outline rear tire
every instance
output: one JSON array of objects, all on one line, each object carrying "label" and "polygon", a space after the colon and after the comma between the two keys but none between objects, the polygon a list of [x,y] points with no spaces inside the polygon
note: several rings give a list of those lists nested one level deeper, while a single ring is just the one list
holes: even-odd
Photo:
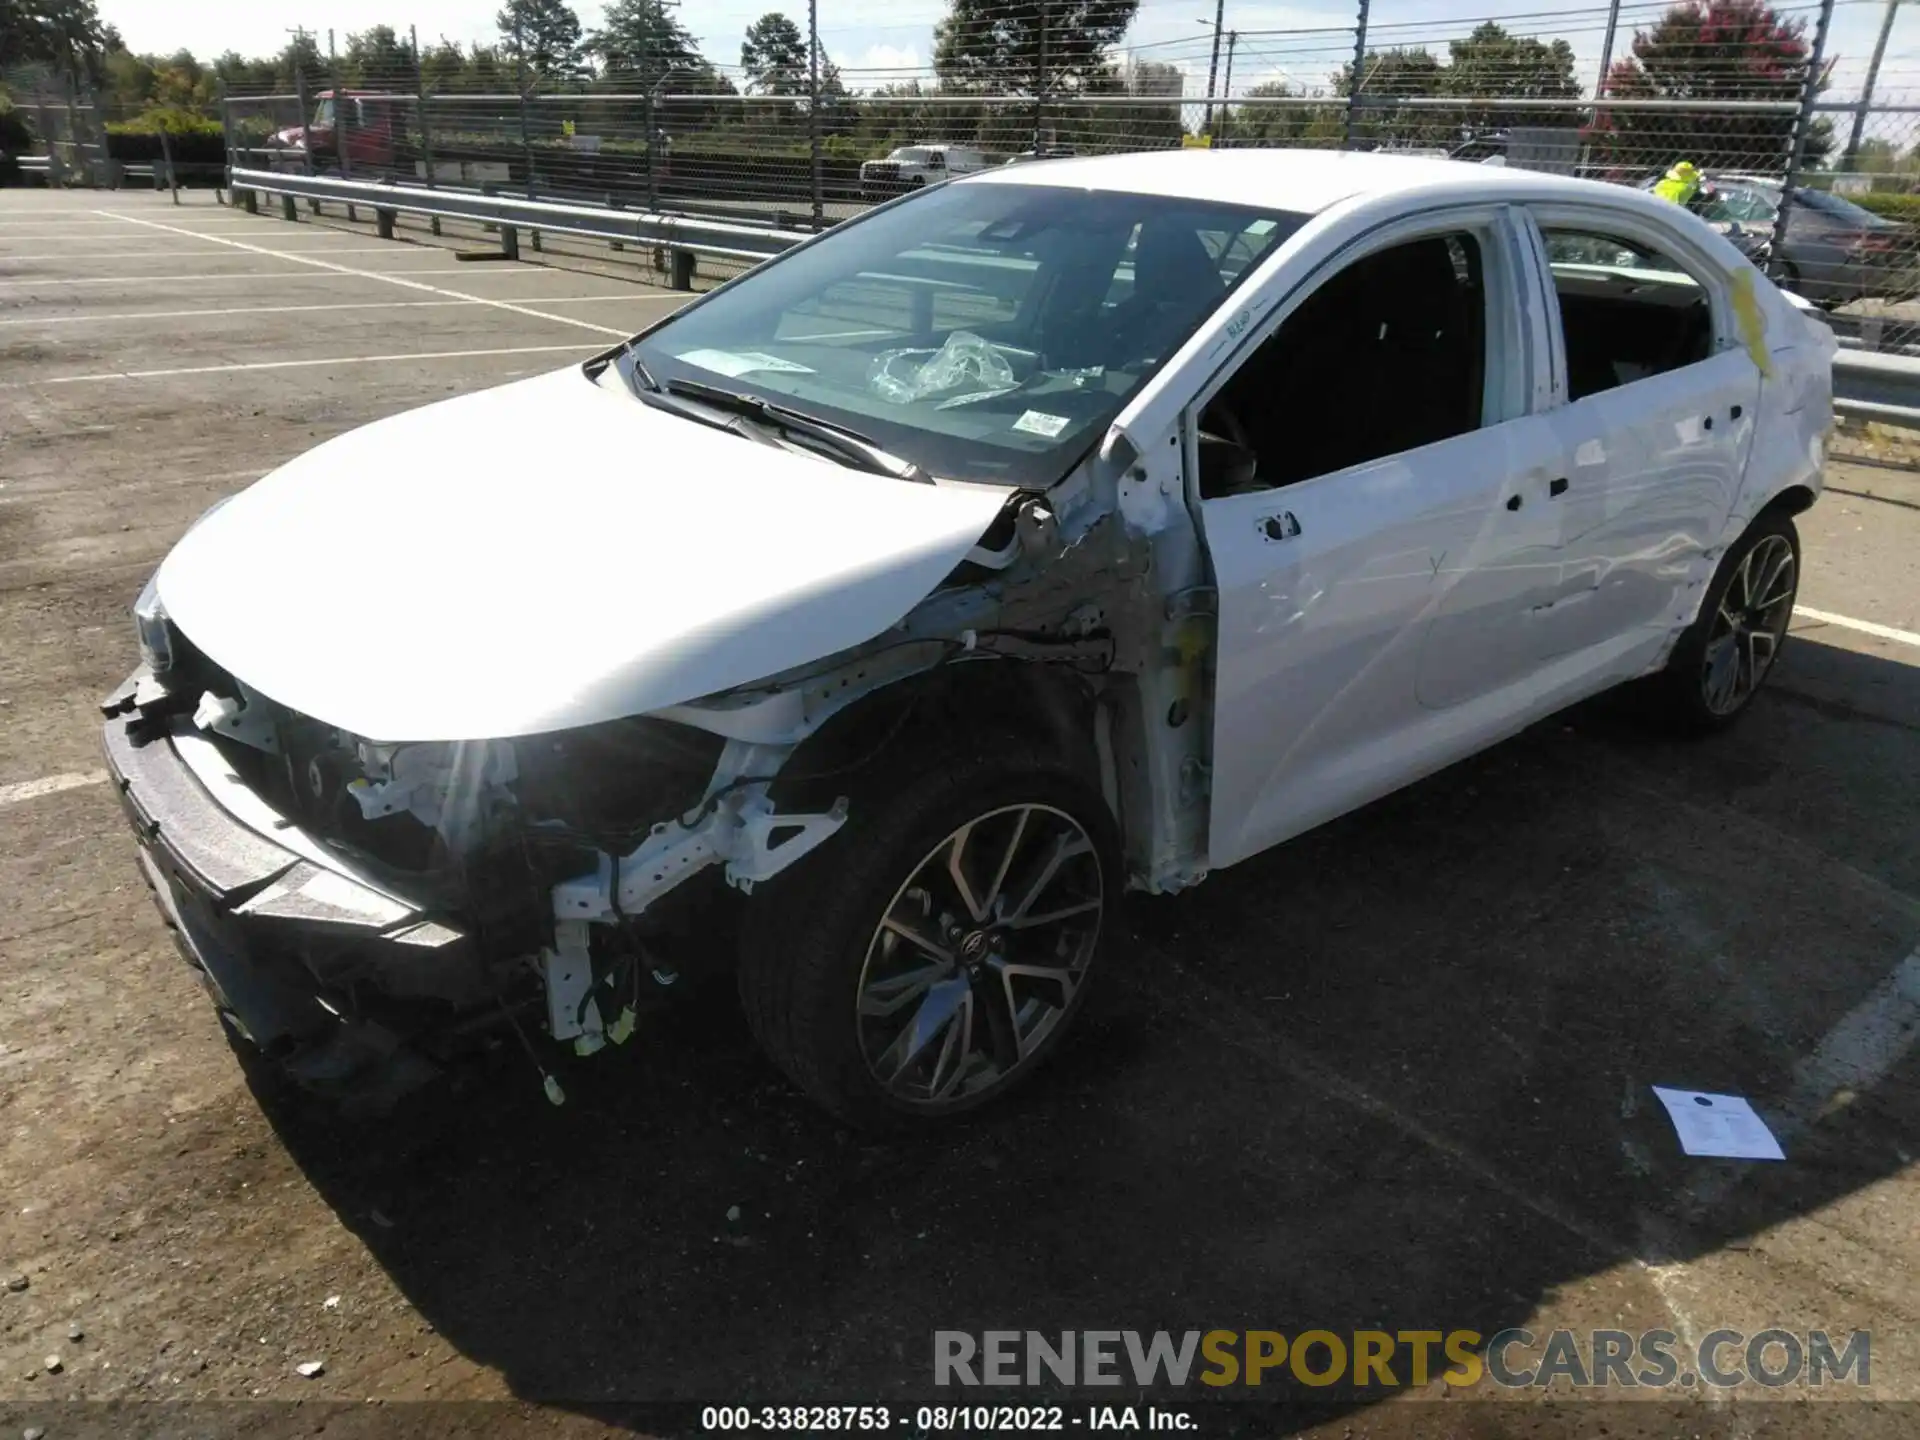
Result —
[{"label": "rear tire", "polygon": [[1030,738],[988,734],[955,744],[914,749],[911,758],[858,777],[846,830],[756,891],[747,909],[738,982],[747,1020],[764,1051],[801,1089],[837,1117],[862,1129],[945,1119],[993,1101],[1026,1081],[1052,1054],[1079,1011],[1096,968],[1103,921],[1121,890],[1116,827],[1100,793]]},{"label": "rear tire", "polygon": [[1709,586],[1698,617],[1678,642],[1664,670],[1649,685],[1655,716],[1666,727],[1680,734],[1703,735],[1726,729],[1743,715],[1772,671],[1788,632],[1797,592],[1801,551],[1796,526],[1787,514],[1776,512],[1760,516],[1728,551]]}]

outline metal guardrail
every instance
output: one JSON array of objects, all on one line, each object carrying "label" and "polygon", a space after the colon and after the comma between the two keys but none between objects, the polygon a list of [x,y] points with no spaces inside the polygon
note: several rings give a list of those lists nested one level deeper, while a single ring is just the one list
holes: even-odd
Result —
[{"label": "metal guardrail", "polygon": [[498,228],[503,257],[518,258],[520,232],[567,234],[665,250],[675,256],[674,288],[690,289],[694,253],[752,261],[764,260],[810,237],[806,233],[693,216],[516,197],[491,193],[240,168],[232,169],[229,182],[236,202],[257,211],[257,194],[279,195],[290,218],[297,199],[367,206],[374,211],[380,236],[390,239],[395,216],[402,212],[435,218],[465,220]]},{"label": "metal guardrail", "polygon": [[1834,412],[1839,416],[1920,430],[1920,357],[1847,349],[1837,352],[1833,364]]}]

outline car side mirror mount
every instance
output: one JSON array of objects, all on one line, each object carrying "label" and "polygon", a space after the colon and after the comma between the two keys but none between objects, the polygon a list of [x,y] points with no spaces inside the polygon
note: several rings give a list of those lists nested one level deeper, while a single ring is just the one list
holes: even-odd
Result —
[{"label": "car side mirror mount", "polygon": [[1199,437],[1198,453],[1200,492],[1203,499],[1224,497],[1258,488],[1258,455],[1251,448],[1203,431]]}]

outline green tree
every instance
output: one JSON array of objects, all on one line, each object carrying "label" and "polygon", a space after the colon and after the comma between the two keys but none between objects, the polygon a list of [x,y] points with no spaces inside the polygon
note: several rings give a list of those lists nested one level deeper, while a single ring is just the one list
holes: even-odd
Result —
[{"label": "green tree", "polygon": [[[1217,128],[1233,145],[1322,146],[1337,144],[1343,135],[1343,119],[1339,106],[1324,103],[1309,105],[1234,105]],[[1283,81],[1269,81],[1249,88],[1246,99],[1296,99],[1301,94]]]},{"label": "green tree", "polygon": [[381,89],[411,89],[414,72],[414,57],[410,41],[402,41],[391,26],[377,25],[366,30],[348,34],[341,57],[341,78],[344,85],[358,88]]},{"label": "green tree", "polygon": [[673,14],[673,0],[612,0],[605,10],[602,27],[587,42],[592,51],[602,57],[609,72],[619,72],[619,83],[627,87],[637,85],[649,89],[668,80],[663,89],[685,91],[691,88],[685,81],[706,77],[718,82],[692,37]]},{"label": "green tree", "polygon": [[[1564,39],[1546,43],[1530,37],[1515,37],[1494,21],[1479,25],[1467,39],[1450,43],[1443,92],[1464,99],[1577,99],[1583,90],[1574,73],[1575,53]],[[1474,131],[1515,126],[1576,126],[1579,116],[1568,110],[1527,111],[1466,105],[1460,113],[1462,124]]]},{"label": "green tree", "polygon": [[[1689,0],[1671,8],[1648,30],[1635,33],[1630,55],[1614,63],[1607,78],[1608,96],[1702,102],[1698,110],[1639,112],[1601,108],[1587,135],[1597,158],[1626,172],[1660,170],[1683,158],[1703,167],[1782,173],[1786,167],[1797,117],[1791,113],[1728,112],[1714,107],[1724,101],[1799,101],[1813,60],[1803,18],[1784,19],[1764,0]],[[1818,164],[1832,147],[1831,122],[1823,117],[1809,127],[1807,162]],[[1824,89],[1825,74],[1815,86]]]},{"label": "green tree", "polygon": [[792,19],[779,12],[768,12],[748,26],[741,45],[740,62],[753,91],[766,95],[803,95],[809,92],[808,48],[805,37]]},{"label": "green tree", "polygon": [[1352,63],[1344,64],[1331,79],[1336,95],[1356,94],[1366,104],[1357,113],[1353,128],[1355,136],[1367,145],[1388,148],[1443,148],[1458,136],[1461,123],[1459,115],[1447,109],[1398,105],[1392,101],[1442,96],[1446,89],[1446,76],[1438,58],[1424,48],[1397,47],[1381,51],[1369,51],[1364,57],[1356,87]]},{"label": "green tree", "polygon": [[42,63],[76,78],[83,73],[98,80],[110,40],[99,18],[94,0],[0,0],[0,60],[7,64]]},{"label": "green tree", "polygon": [[951,0],[947,16],[935,26],[934,67],[945,87],[986,93],[1055,94],[1097,86],[1108,71],[1107,51],[1119,41],[1136,15],[1139,0]]},{"label": "green tree", "polygon": [[496,24],[503,38],[502,50],[510,58],[522,62],[537,75],[557,77],[577,76],[581,70],[582,30],[577,14],[562,0],[509,0],[496,16]]}]

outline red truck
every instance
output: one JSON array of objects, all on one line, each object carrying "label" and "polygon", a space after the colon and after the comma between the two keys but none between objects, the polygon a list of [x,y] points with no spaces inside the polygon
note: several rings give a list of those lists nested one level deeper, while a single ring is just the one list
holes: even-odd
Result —
[{"label": "red truck", "polygon": [[268,142],[274,170],[306,170],[309,150],[313,169],[342,169],[340,152],[341,112],[345,106],[345,170],[390,171],[395,161],[396,140],[404,125],[403,108],[411,97],[374,92],[325,90],[318,94],[314,113],[308,124],[291,126],[273,133]]}]

